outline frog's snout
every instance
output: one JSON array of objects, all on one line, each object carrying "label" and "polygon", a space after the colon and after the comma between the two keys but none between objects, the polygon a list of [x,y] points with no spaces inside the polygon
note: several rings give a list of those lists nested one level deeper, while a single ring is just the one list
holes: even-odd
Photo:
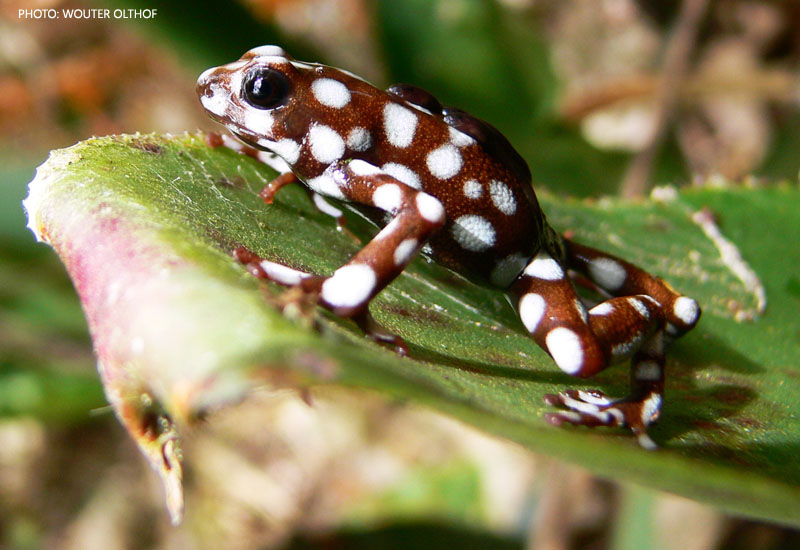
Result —
[{"label": "frog's snout", "polygon": [[201,100],[206,96],[213,96],[213,89],[217,88],[220,80],[219,67],[213,67],[204,71],[198,78],[196,86],[196,92]]},{"label": "frog's snout", "polygon": [[221,117],[225,115],[228,105],[227,94],[224,89],[224,74],[220,67],[212,67],[201,74],[198,79],[196,87],[196,92],[203,107],[213,117]]},{"label": "frog's snout", "polygon": [[208,85],[210,81],[214,80],[214,75],[218,68],[217,67],[213,67],[206,70],[198,77],[197,84],[197,91],[198,95],[201,95]]}]

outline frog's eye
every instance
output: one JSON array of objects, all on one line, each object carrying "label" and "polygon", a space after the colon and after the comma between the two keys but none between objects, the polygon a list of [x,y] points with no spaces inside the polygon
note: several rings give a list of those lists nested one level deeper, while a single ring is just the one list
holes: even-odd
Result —
[{"label": "frog's eye", "polygon": [[280,71],[266,67],[262,67],[254,70],[247,74],[245,78],[243,92],[244,98],[248,103],[257,108],[264,109],[272,109],[284,103],[288,97],[289,83],[286,77]]}]

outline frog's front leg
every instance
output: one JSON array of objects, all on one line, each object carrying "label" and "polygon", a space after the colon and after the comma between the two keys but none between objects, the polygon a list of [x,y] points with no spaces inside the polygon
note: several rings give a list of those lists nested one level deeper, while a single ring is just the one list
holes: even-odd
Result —
[{"label": "frog's front leg", "polygon": [[[253,148],[227,135],[222,135],[214,133],[208,133],[206,140],[209,145],[214,148],[224,146],[237,152],[255,159],[279,171],[279,175],[268,183],[258,194],[266,204],[272,204],[276,195],[284,186],[301,182],[293,172],[287,171],[289,167],[273,153]],[[317,210],[335,218],[338,228],[346,232],[346,221],[342,211],[338,209],[325,200],[321,195],[305,187]],[[238,253],[245,257],[249,252],[243,249]],[[350,234],[355,241],[354,235]]]},{"label": "frog's front leg", "polygon": [[[663,397],[664,377],[664,328],[675,320],[651,294],[656,293],[663,299],[669,297],[672,303],[682,298],[657,279],[620,260],[586,248],[568,248],[573,243],[567,243],[567,266],[585,273],[597,284],[613,295],[623,289],[630,295],[611,298],[587,311],[575,292],[562,266],[546,252],[540,252],[517,279],[511,289],[517,295],[519,314],[524,324],[538,344],[550,354],[561,369],[570,374],[581,377],[589,377],[615,362],[631,358],[631,395],[621,399],[610,399],[600,392],[570,391],[546,397],[548,403],[566,406],[569,410],[547,414],[547,420],[554,424],[570,423],[591,426],[630,426],[644,448],[651,448],[655,446],[646,433],[646,428],[658,418]],[[598,266],[612,269],[617,277],[613,280],[598,270]],[[584,263],[580,258],[586,258],[590,250],[592,258]],[[684,323],[683,328],[696,323],[696,317],[692,323]]]},{"label": "frog's front leg", "polygon": [[393,216],[390,222],[348,262],[328,277],[307,274],[250,254],[239,253],[238,258],[245,263],[253,274],[285,285],[298,287],[305,293],[315,295],[320,303],[340,316],[353,318],[374,337],[382,341],[393,341],[392,337],[375,329],[374,323],[369,317],[367,306],[373,297],[398,276],[431,235],[445,223],[445,211],[440,201],[432,196],[409,186],[364,160],[337,161],[310,185],[318,190],[337,189],[343,199],[355,203],[377,207]]}]

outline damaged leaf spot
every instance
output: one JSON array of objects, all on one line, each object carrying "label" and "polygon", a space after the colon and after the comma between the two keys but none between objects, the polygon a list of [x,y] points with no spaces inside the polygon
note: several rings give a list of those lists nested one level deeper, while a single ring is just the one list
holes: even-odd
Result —
[{"label": "damaged leaf spot", "polygon": [[715,221],[713,214],[708,208],[704,208],[692,214],[692,220],[702,229],[705,234],[714,244],[718,250],[722,262],[743,284],[747,292],[751,294],[755,302],[754,307],[749,307],[732,298],[727,300],[727,308],[738,322],[750,321],[763,314],[767,303],[766,290],[755,272],[743,258],[738,248],[723,235]]},{"label": "damaged leaf spot", "polygon": [[135,139],[130,142],[131,146],[142,151],[153,154],[158,155],[162,154],[163,150],[161,146],[157,144],[150,141],[144,140],[137,140]]}]

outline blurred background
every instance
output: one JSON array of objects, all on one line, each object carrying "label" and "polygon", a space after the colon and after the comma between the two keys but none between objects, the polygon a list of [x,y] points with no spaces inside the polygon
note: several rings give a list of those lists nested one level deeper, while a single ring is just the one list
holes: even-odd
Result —
[{"label": "blurred background", "polygon": [[[398,82],[413,83],[497,126],[529,162],[536,186],[575,196],[646,196],[655,185],[691,186],[712,179],[740,184],[797,179],[800,161],[800,2],[785,0],[292,0],[91,2],[0,0],[0,549],[229,548],[655,548],[796,548],[800,538],[795,530],[730,517],[684,499],[600,480],[582,471],[481,434],[454,421],[411,407],[331,389],[315,392],[310,407],[293,392],[262,391],[242,405],[214,416],[186,437],[188,517],[180,528],[170,527],[158,482],[105,404],[79,303],[55,254],[33,240],[20,205],[34,171],[50,151],[92,136],[118,133],[220,130],[204,115],[195,97],[194,82],[202,69],[234,60],[256,44],[280,44],[297,58],[346,68],[383,87]],[[86,17],[66,17],[63,9],[110,9],[108,19],[84,10]]]}]

